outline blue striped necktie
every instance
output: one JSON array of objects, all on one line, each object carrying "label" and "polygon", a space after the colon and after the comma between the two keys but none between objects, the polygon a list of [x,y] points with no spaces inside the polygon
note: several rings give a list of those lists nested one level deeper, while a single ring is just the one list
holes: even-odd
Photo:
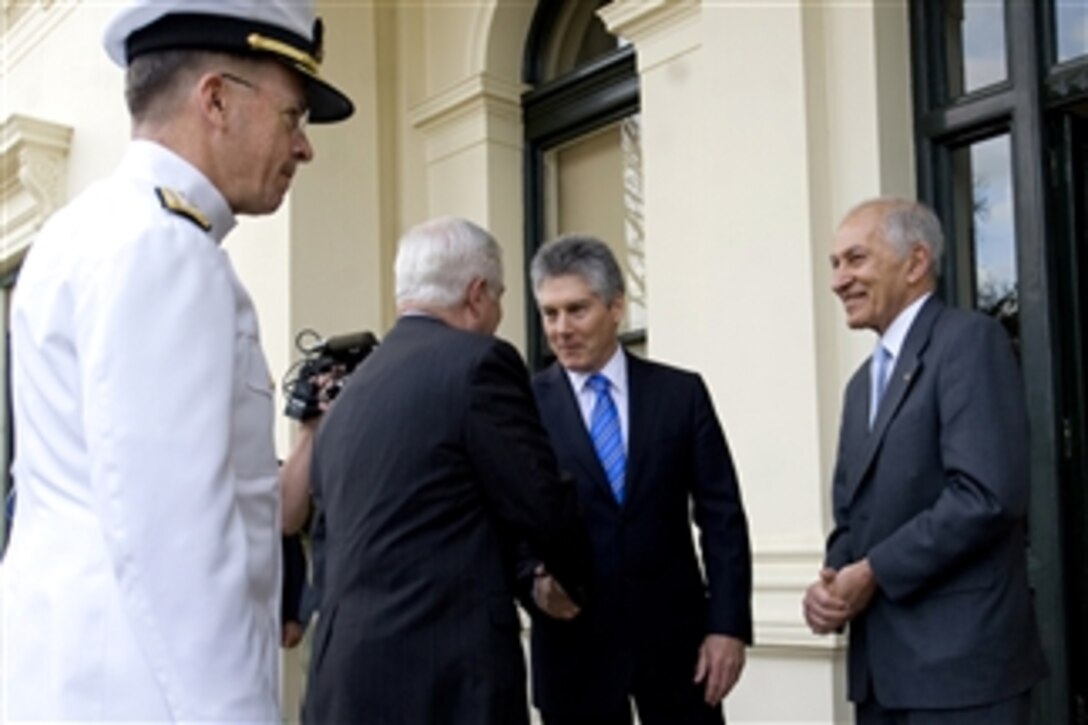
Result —
[{"label": "blue striped necktie", "polygon": [[597,395],[591,415],[590,424],[590,435],[616,501],[622,505],[625,497],[625,479],[626,459],[617,409],[610,392],[610,384],[607,378],[597,372],[588,379],[587,384]]}]

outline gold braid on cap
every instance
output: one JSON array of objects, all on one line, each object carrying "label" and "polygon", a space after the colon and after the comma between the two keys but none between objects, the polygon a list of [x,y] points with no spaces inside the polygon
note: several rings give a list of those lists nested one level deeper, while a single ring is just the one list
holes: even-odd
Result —
[{"label": "gold braid on cap", "polygon": [[319,69],[319,61],[308,53],[286,43],[257,33],[250,33],[247,38],[247,43],[252,50],[271,53],[288,59],[298,64],[311,74],[317,77]]}]

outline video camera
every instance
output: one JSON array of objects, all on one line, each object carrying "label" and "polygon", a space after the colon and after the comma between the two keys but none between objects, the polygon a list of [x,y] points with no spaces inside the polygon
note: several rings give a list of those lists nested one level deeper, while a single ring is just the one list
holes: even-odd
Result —
[{"label": "video camera", "polygon": [[[289,417],[302,422],[321,414],[321,403],[329,401],[336,397],[348,377],[378,344],[377,338],[369,330],[322,339],[314,330],[305,329],[296,336],[295,347],[305,355],[288,370],[283,383],[283,388],[287,401],[284,413]],[[334,373],[336,380],[323,388],[314,379],[324,373]]]}]

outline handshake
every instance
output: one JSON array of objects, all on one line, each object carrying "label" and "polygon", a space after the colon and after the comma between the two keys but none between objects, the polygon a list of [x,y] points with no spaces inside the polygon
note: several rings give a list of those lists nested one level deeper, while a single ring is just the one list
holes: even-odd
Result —
[{"label": "handshake", "polygon": [[286,399],[285,415],[296,420],[303,421],[319,416],[326,405],[336,397],[348,377],[378,344],[377,338],[369,330],[322,339],[314,330],[305,329],[296,336],[296,346],[305,356],[289,369],[283,384]]}]

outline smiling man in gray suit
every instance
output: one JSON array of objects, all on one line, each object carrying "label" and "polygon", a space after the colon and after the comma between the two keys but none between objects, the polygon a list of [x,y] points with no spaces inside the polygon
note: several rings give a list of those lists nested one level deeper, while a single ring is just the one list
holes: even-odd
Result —
[{"label": "smiling man in gray suit", "polygon": [[934,212],[913,201],[875,198],[849,211],[836,234],[832,256],[833,290],[843,302],[849,327],[872,329],[880,336],[874,353],[850,380],[845,395],[833,489],[835,527],[828,540],[825,568],[803,598],[806,621],[817,635],[849,627],[848,685],[859,723],[910,724],[1029,723],[1031,687],[1046,674],[1026,572],[1026,513],[1029,496],[1027,420],[1019,370],[1007,335],[995,321],[981,314],[947,307],[934,295],[944,238]]}]

